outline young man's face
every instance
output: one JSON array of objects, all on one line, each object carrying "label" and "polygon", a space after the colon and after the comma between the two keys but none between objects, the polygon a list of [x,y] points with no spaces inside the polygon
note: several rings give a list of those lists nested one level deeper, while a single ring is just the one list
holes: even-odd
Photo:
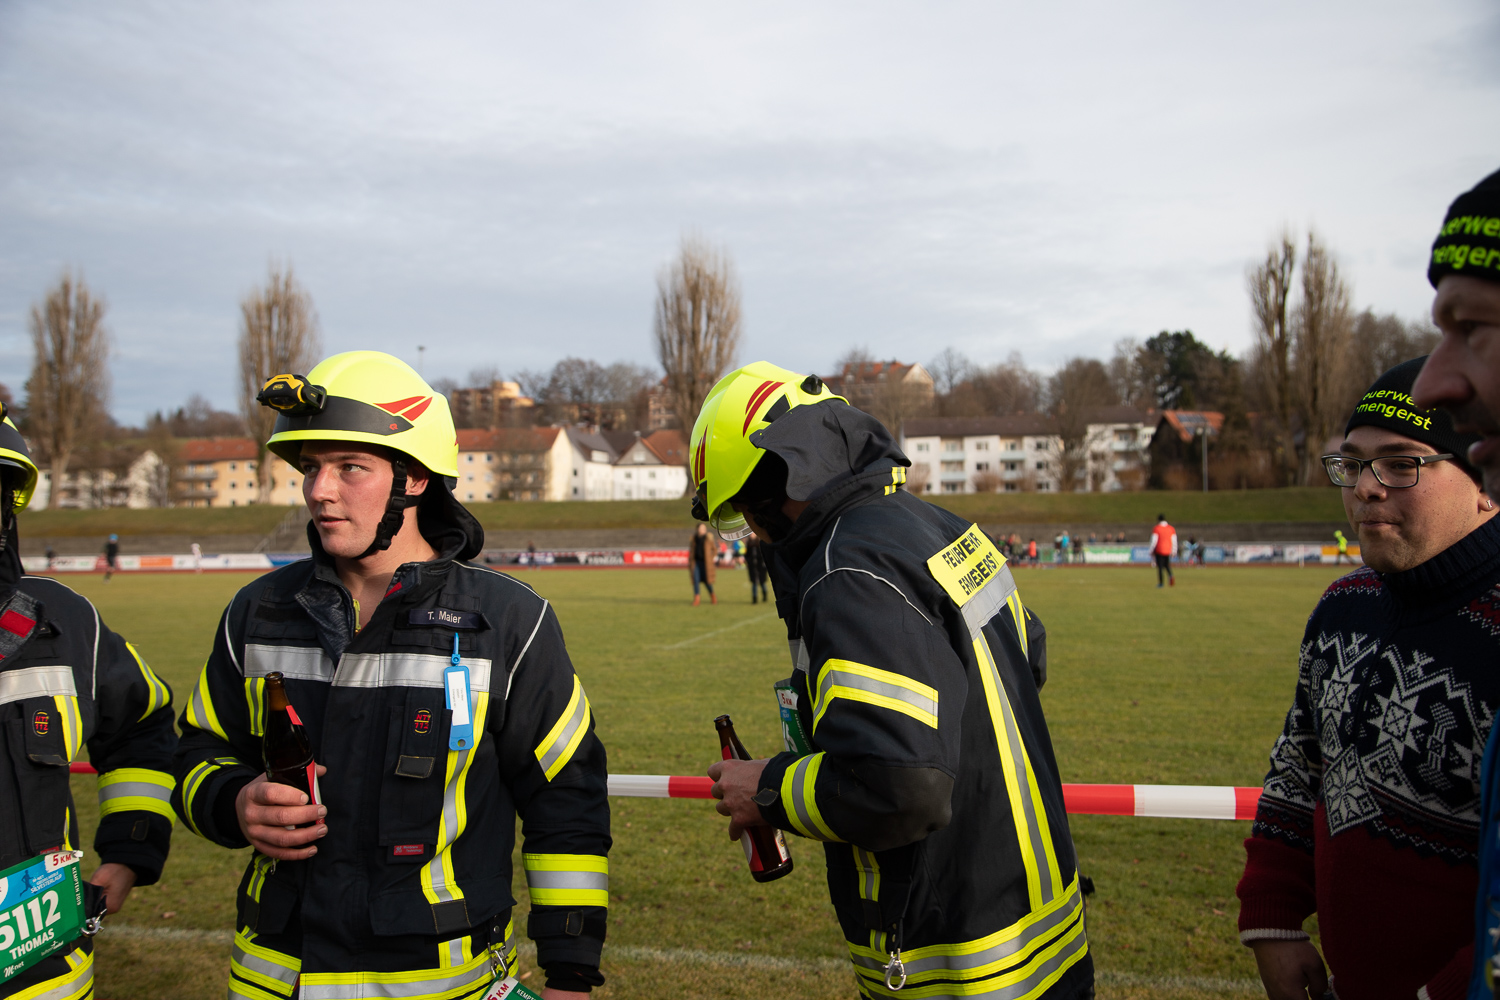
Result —
[{"label": "young man's face", "polygon": [[1483,472],[1487,490],[1494,495],[1500,488],[1500,283],[1459,275],[1442,277],[1432,309],[1433,319],[1444,335],[1412,388],[1413,401],[1422,408],[1442,407],[1453,414],[1455,431],[1482,434],[1484,438],[1470,450],[1469,460]]},{"label": "young man's face", "polygon": [[[370,547],[389,499],[393,478],[392,463],[384,455],[346,442],[314,442],[303,443],[300,460],[304,498],[325,551],[336,557],[358,558]],[[425,471],[418,466],[408,472],[408,493],[422,493],[426,484]]]},{"label": "young man's face", "polygon": [[[1421,564],[1465,537],[1494,513],[1483,509],[1486,498],[1474,481],[1456,461],[1448,460],[1421,466],[1417,485],[1407,488],[1389,488],[1380,484],[1369,467],[1363,469],[1356,486],[1342,489],[1345,512],[1359,537],[1362,557],[1367,566],[1382,572],[1399,572]],[[1360,425],[1348,433],[1340,453],[1363,460],[1395,455],[1425,456],[1439,453],[1430,446],[1381,428]]]}]

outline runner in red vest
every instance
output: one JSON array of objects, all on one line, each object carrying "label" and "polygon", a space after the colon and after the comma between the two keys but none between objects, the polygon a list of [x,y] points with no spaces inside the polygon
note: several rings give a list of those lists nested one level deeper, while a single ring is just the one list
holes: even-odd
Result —
[{"label": "runner in red vest", "polygon": [[1153,536],[1152,551],[1158,575],[1158,589],[1163,586],[1163,570],[1169,585],[1176,586],[1171,566],[1171,558],[1175,554],[1177,542],[1175,529],[1168,523],[1164,514],[1159,514],[1157,523],[1152,532]]}]

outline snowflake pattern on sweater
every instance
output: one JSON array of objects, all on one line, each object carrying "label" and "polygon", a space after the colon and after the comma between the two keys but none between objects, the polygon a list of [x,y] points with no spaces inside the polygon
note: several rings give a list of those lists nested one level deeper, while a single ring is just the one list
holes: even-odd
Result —
[{"label": "snowflake pattern on sweater", "polygon": [[1253,835],[1275,837],[1306,851],[1312,848],[1311,822],[1318,800],[1323,802],[1330,836],[1365,824],[1370,832],[1428,855],[1439,855],[1454,863],[1476,864],[1474,845],[1478,828],[1479,763],[1500,697],[1500,687],[1477,668],[1492,657],[1475,657],[1476,642],[1500,654],[1500,628],[1475,609],[1486,603],[1500,609],[1500,590],[1494,589],[1423,627],[1395,628],[1399,616],[1381,612],[1390,600],[1379,575],[1365,567],[1331,585],[1310,618],[1299,658],[1299,680],[1295,700],[1273,752]]}]

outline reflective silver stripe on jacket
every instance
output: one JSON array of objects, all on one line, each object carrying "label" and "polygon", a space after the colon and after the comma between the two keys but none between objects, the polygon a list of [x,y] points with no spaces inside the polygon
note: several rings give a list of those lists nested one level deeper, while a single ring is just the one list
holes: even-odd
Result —
[{"label": "reflective silver stripe on jacket", "polygon": [[[408,687],[443,689],[444,673],[452,664],[450,656],[399,652],[376,653],[346,653],[341,659],[332,679],[334,686],[360,688]],[[470,690],[475,693],[489,693],[491,660],[486,658],[461,658],[460,664],[468,667]]]},{"label": "reflective silver stripe on jacket", "polygon": [[[303,975],[300,988],[300,1000],[375,1000],[382,997],[392,1000],[463,995],[464,990],[478,990],[491,980],[490,964],[486,959],[474,968],[446,976],[436,976],[415,981],[381,981],[350,983],[331,983],[309,982],[310,975]],[[389,973],[391,977],[412,975],[409,973]],[[371,979],[382,974],[370,973]]]},{"label": "reflective silver stripe on jacket", "polygon": [[538,758],[539,765],[550,782],[552,775],[556,773],[554,767],[565,754],[571,754],[576,748],[573,744],[579,728],[587,725],[590,713],[590,706],[579,682],[575,676],[574,683],[574,695],[576,699],[573,705],[573,710],[564,727],[553,736],[550,743]]},{"label": "reflective silver stripe on jacket", "polygon": [[[1004,983],[1004,975],[995,976],[996,987],[992,990],[983,990],[986,980],[970,980],[955,984],[955,993],[922,993],[924,1000],[967,1000],[974,997],[982,997],[986,1000],[1019,1000],[1039,990],[1047,979],[1077,961],[1087,951],[1087,939],[1080,929],[1058,952],[1037,965],[1030,973],[1020,980]],[[867,991],[878,995],[899,997],[903,994],[888,991],[876,984],[875,975],[883,979],[883,963],[875,963],[874,975],[860,976],[860,983]],[[907,983],[908,988],[923,987],[922,983]],[[913,963],[907,961],[906,968],[910,976]],[[930,989],[942,986],[925,986]]]},{"label": "reflective silver stripe on jacket", "polygon": [[789,649],[794,670],[808,674],[810,667],[810,663],[805,641],[801,638],[789,639]]},{"label": "reflective silver stripe on jacket", "polygon": [[284,678],[330,683],[334,676],[334,667],[332,661],[320,647],[277,646],[258,644],[245,644],[244,676],[248,678],[263,677],[272,672],[280,672]]},{"label": "reflective silver stripe on jacket", "polygon": [[828,704],[831,690],[836,686],[864,692],[904,703],[936,719],[938,708],[937,700],[898,684],[882,681],[849,671],[841,670],[832,665],[841,661],[829,660],[825,664],[818,681],[818,688],[814,704],[815,713]]},{"label": "reflective silver stripe on jacket", "polygon": [[588,871],[535,870],[528,868],[526,874],[528,889],[585,890],[607,891],[609,887],[609,877],[607,873]]},{"label": "reflective silver stripe on jacket", "polygon": [[971,639],[976,638],[985,624],[1005,605],[1008,598],[1018,590],[1009,565],[1002,565],[1001,569],[963,604],[961,610],[970,631]]},{"label": "reflective silver stripe on jacket", "polygon": [[296,985],[300,968],[286,966],[253,954],[244,948],[237,934],[232,949],[232,964],[236,964],[247,970],[285,984],[289,990]]},{"label": "reflective silver stripe on jacket", "polygon": [[[953,978],[963,978],[963,973],[1010,957],[1023,952],[1030,953],[1037,942],[1056,936],[1057,929],[1068,926],[1077,916],[1082,906],[1082,897],[1074,884],[1073,890],[1061,906],[1024,929],[1018,934],[989,948],[965,954],[935,955],[923,958],[904,960],[907,976],[944,971],[956,973]],[[884,972],[884,962],[865,955],[853,956],[854,964]]]},{"label": "reflective silver stripe on jacket", "polygon": [[80,975],[74,957],[80,953],[77,948],[67,957],[71,967],[68,972],[61,973],[57,979],[64,980],[58,985],[32,996],[29,1000],[69,1000],[76,997],[92,996],[91,990],[94,977],[94,969],[91,955],[80,959],[89,963],[86,969]]},{"label": "reflective silver stripe on jacket", "polygon": [[101,783],[98,789],[98,800],[101,806],[109,800],[128,796],[147,797],[170,803],[173,788],[149,782],[121,781],[105,785]]},{"label": "reflective silver stripe on jacket", "polygon": [[50,665],[24,668],[0,673],[0,704],[38,697],[61,696],[77,697],[77,693],[72,668],[65,665]]}]

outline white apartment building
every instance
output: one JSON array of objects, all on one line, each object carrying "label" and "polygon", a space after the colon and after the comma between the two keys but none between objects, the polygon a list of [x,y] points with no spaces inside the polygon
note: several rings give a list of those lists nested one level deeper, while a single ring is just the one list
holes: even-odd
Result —
[{"label": "white apartment building", "polygon": [[[915,418],[906,421],[901,445],[913,464],[908,476],[908,489],[915,493],[1056,492],[1061,489],[1063,440],[1052,418],[1039,413],[1012,416],[976,418]],[[1113,491],[1145,487],[1145,456],[1154,428],[1147,415],[1131,407],[1108,407],[1093,413],[1083,447],[1086,451],[1082,491]]]},{"label": "white apartment building", "polygon": [[947,493],[1057,491],[1059,482],[1058,460],[1061,442],[1051,418],[1039,414],[1004,417],[976,418],[918,418],[906,420],[901,446],[914,465],[908,474],[908,490],[930,494]]}]

